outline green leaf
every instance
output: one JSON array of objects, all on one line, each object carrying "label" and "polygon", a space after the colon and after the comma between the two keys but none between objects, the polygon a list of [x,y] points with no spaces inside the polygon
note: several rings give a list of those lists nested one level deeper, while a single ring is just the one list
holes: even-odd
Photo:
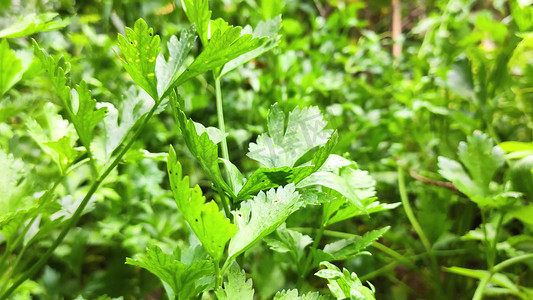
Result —
[{"label": "green leaf", "polygon": [[306,256],[305,248],[313,242],[312,238],[297,231],[288,229],[281,225],[275,232],[275,237],[270,236],[265,238],[267,244],[271,250],[281,253],[288,253],[293,261],[295,266],[299,268],[301,267],[305,260],[305,254]]},{"label": "green leaf", "polygon": [[510,216],[511,216],[527,224],[533,225],[533,205],[528,205],[524,206],[516,207],[509,212]]},{"label": "green leaf", "polygon": [[71,90],[69,86],[70,79],[66,71],[70,69],[70,64],[61,58],[57,61],[47,53],[33,40],[34,51],[36,55],[40,60],[42,64],[65,107],[78,134],[82,143],[89,152],[90,152],[94,129],[99,122],[103,120],[107,112],[105,108],[96,109],[96,102],[92,97],[86,83],[82,80],[75,90]]},{"label": "green leaf", "polygon": [[299,290],[293,289],[291,290],[284,290],[276,293],[276,294],[273,299],[276,300],[313,300],[328,299],[324,297],[323,297],[317,292],[311,292],[299,296],[298,291]]},{"label": "green leaf", "polygon": [[165,59],[162,53],[157,56],[155,72],[157,80],[157,87],[158,95],[162,96],[166,93],[172,82],[174,82],[184,70],[184,63],[196,39],[196,35],[194,29],[194,25],[181,32],[180,39],[175,36],[171,36],[170,40],[167,42],[167,46],[169,53],[168,60]]},{"label": "green leaf", "polygon": [[246,26],[243,30],[244,33],[252,33],[254,38],[261,38],[266,37],[267,41],[262,45],[248,52],[243,54],[236,58],[226,63],[222,69],[218,77],[221,77],[239,66],[259,56],[277,46],[279,40],[278,31],[280,30],[281,22],[281,16],[276,17],[265,22],[260,22],[253,31],[250,26]]},{"label": "green leaf", "polygon": [[345,260],[356,256],[362,254],[363,250],[370,246],[375,241],[381,237],[384,233],[390,229],[390,225],[377,230],[370,231],[361,236],[355,238],[347,239],[342,239],[332,243],[326,245],[323,249],[314,254],[316,255],[315,260],[316,260],[315,265],[317,265],[327,257],[327,261],[341,260]]},{"label": "green leaf", "polygon": [[93,149],[96,157],[102,161],[106,161],[111,157],[112,153],[123,141],[134,126],[143,119],[143,118],[155,104],[153,99],[147,93],[142,90],[138,92],[132,85],[131,87],[124,91],[121,97],[121,102],[122,107],[116,108],[110,103],[97,103],[97,106],[108,111],[103,123],[104,133],[95,140]]},{"label": "green leaf", "polygon": [[4,173],[0,182],[0,201],[0,216],[1,216],[10,212],[14,212],[24,207],[29,203],[22,198],[26,193],[24,179],[25,175],[24,168],[24,162],[20,159],[16,158],[11,154],[9,154],[0,149],[0,168]]},{"label": "green leaf", "polygon": [[235,194],[239,193],[239,192],[242,188],[244,184],[244,177],[242,174],[234,164],[227,160],[223,158],[219,158],[219,159],[224,165],[226,170],[229,183]]},{"label": "green leaf", "polygon": [[219,209],[216,203],[213,201],[205,203],[206,199],[202,194],[200,187],[197,185],[191,189],[188,176],[183,177],[181,165],[177,160],[175,151],[172,147],[169,153],[167,166],[171,186],[177,206],[204,247],[207,252],[214,260],[218,262],[222,256],[227,242],[237,231],[236,226],[229,221]]},{"label": "green leaf", "polygon": [[7,41],[8,40],[3,40],[0,44],[0,97],[4,94],[15,84],[21,79],[23,74],[29,66],[29,64],[23,64],[22,60],[18,58],[15,52],[11,50]]},{"label": "green leaf", "polygon": [[275,189],[271,189],[265,193],[261,192],[251,200],[241,203],[241,208],[234,213],[236,222],[239,229],[236,235],[231,239],[229,247],[229,261],[245,251],[254,244],[272,232],[284,222],[286,218],[301,207],[303,203],[300,200],[300,196],[295,190],[294,183],[289,185]]},{"label": "green leaf", "polygon": [[244,200],[247,197],[261,190],[265,190],[287,184],[292,183],[297,183],[321,168],[330,156],[331,152],[338,140],[338,135],[335,131],[326,144],[318,149],[311,161],[311,165],[307,166],[292,168],[287,167],[273,168],[260,168],[252,173],[242,188],[238,192],[236,201]]},{"label": "green leaf", "polygon": [[181,0],[182,5],[188,18],[190,22],[195,24],[197,32],[204,47],[208,44],[208,40],[209,24],[211,16],[211,12],[208,6],[208,0]]},{"label": "green leaf", "polygon": [[467,138],[467,142],[460,142],[458,149],[458,155],[460,160],[469,172],[476,185],[480,187],[488,187],[495,173],[505,162],[504,154],[501,148],[494,145],[493,141],[486,135],[476,131],[473,135]]},{"label": "green leaf", "polygon": [[458,189],[481,207],[494,207],[506,205],[512,202],[514,195],[490,188],[490,184],[496,172],[504,163],[504,152],[500,147],[494,146],[493,141],[484,134],[476,131],[473,135],[467,138],[467,142],[461,142],[458,148],[458,155],[460,160],[466,168],[466,171],[459,162],[443,157],[438,158],[439,173],[445,178],[453,183]]},{"label": "green leaf", "polygon": [[483,189],[477,186],[464,169],[461,164],[454,160],[449,159],[444,157],[438,157],[439,173],[445,178],[453,183],[458,189],[460,191],[471,198],[477,195],[483,195]]},{"label": "green leaf", "polygon": [[351,203],[360,208],[364,207],[362,200],[374,197],[375,195],[375,180],[369,175],[367,171],[355,170],[349,167],[340,168],[339,174],[320,171],[312,174],[300,182],[297,186],[299,188],[316,185],[323,186],[334,190],[338,192],[348,199]]},{"label": "green leaf", "polygon": [[327,262],[323,262],[319,264],[327,268],[320,270],[314,275],[328,280],[328,287],[333,295],[335,297],[340,300],[344,299],[365,300],[375,300],[373,286],[370,288],[363,286],[361,282],[355,273],[351,273],[345,269],[341,272],[339,268],[332,264]]},{"label": "green leaf", "polygon": [[358,216],[367,215],[393,209],[401,205],[401,202],[393,203],[380,203],[375,197],[366,199],[362,201],[364,207],[357,206],[350,201],[347,201],[345,197],[337,197],[332,200],[324,203],[324,216],[327,226],[344,220]]},{"label": "green leaf", "polygon": [[216,291],[216,295],[219,300],[229,300],[233,299],[248,300],[253,300],[254,292],[251,279],[246,280],[246,274],[243,269],[242,272],[240,268],[237,263],[233,263],[229,270],[228,281],[224,285],[224,289],[220,288]]},{"label": "green leaf", "polygon": [[157,80],[155,75],[156,65],[156,59],[160,51],[160,37],[154,34],[153,28],[149,28],[144,19],[138,19],[135,23],[133,29],[126,27],[126,37],[119,34],[118,39],[119,47],[124,57],[122,61],[125,68],[133,80],[141,87],[157,102],[159,101],[157,85]]},{"label": "green leaf", "polygon": [[38,15],[34,13],[21,16],[13,23],[8,27],[0,30],[0,38],[18,38],[28,36],[39,32],[43,32],[55,30],[62,28],[70,24],[71,18],[60,19],[54,20],[59,14],[54,12],[54,13],[49,12],[49,13],[38,14]]},{"label": "green leaf", "polygon": [[247,156],[260,162],[264,167],[271,168],[285,167],[283,166],[293,167],[298,160],[306,153],[315,147],[326,144],[331,135],[331,130],[325,130],[327,122],[323,121],[323,117],[317,107],[308,107],[301,109],[297,107],[289,114],[287,126],[284,126],[285,118],[276,104],[271,107],[267,121],[268,127],[268,134],[263,134],[258,137],[256,143],[250,143]]},{"label": "green leaf", "polygon": [[527,143],[511,141],[506,141],[508,142],[503,142],[498,145],[505,153],[509,153],[505,156],[509,159],[518,159],[531,155],[533,155],[533,143]]},{"label": "green leaf", "polygon": [[235,195],[232,189],[224,180],[219,167],[218,146],[211,140],[207,131],[200,134],[198,134],[197,127],[191,119],[187,119],[185,113],[179,109],[176,110],[177,118],[187,146],[192,155],[197,159],[207,176],[231,196],[234,199]]},{"label": "green leaf", "polygon": [[73,106],[77,106],[77,110],[73,108],[74,115],[72,121],[83,144],[87,149],[90,149],[90,145],[93,138],[93,132],[95,127],[105,118],[107,111],[104,107],[96,109],[96,101],[92,97],[91,93],[88,88],[86,82],[82,81],[76,87],[76,92],[73,91],[72,96]]},{"label": "green leaf", "polygon": [[250,176],[242,188],[238,193],[237,197],[237,201],[242,200],[251,195],[261,190],[266,190],[275,187],[288,184],[293,181],[293,169],[288,167],[282,167],[280,168],[260,168],[255,171]]},{"label": "green leaf", "polygon": [[47,103],[43,108],[44,119],[42,126],[35,120],[29,120],[26,124],[29,134],[45,153],[49,155],[58,166],[63,173],[69,165],[76,159],[80,151],[74,148],[77,137],[73,126],[58,113],[55,107],[52,103]]},{"label": "green leaf", "polygon": [[171,89],[180,85],[186,81],[208,71],[217,69],[233,59],[243,54],[259,47],[265,42],[266,38],[252,38],[252,35],[240,35],[242,27],[230,27],[223,32],[219,29],[215,30],[210,39],[207,45],[202,52],[186,70],[179,76],[177,80],[173,82],[167,91],[162,97],[167,96]]},{"label": "green leaf", "polygon": [[69,114],[72,115],[71,109],[70,98],[70,77],[68,76],[68,72],[70,69],[70,63],[65,61],[66,60],[62,57],[57,61],[51,56],[42,48],[40,48],[36,41],[32,40],[35,55],[38,57],[42,64],[45,71],[49,77],[58,95],[62,101]]},{"label": "green leaf", "polygon": [[126,258],[126,264],[142,267],[149,271],[171,287],[178,299],[189,299],[194,297],[205,290],[205,286],[199,283],[202,278],[214,275],[214,271],[213,264],[207,260],[194,261],[188,265],[173,258],[169,255],[165,253],[157,246],[152,246],[148,248],[146,253],[139,255],[136,259]]}]

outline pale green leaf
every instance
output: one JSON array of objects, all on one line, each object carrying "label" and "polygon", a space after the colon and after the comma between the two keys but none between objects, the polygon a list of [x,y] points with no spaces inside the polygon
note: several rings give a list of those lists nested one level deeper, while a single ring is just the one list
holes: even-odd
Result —
[{"label": "pale green leaf", "polygon": [[439,173],[445,178],[453,183],[457,187],[459,191],[470,197],[474,197],[476,195],[483,195],[483,189],[477,186],[464,169],[461,164],[454,160],[449,159],[444,157],[438,157]]},{"label": "pale green leaf", "polygon": [[144,19],[140,19],[135,22],[133,29],[126,27],[126,37],[118,34],[118,41],[119,47],[123,55],[122,61],[125,68],[133,80],[151,96],[155,101],[159,101],[157,85],[157,80],[155,75],[156,65],[156,59],[160,51],[160,37],[154,34],[153,28],[149,28]]},{"label": "pale green leaf", "polygon": [[178,299],[189,299],[194,297],[206,289],[205,285],[199,284],[200,279],[214,275],[214,271],[213,264],[207,260],[194,261],[188,265],[176,259],[165,253],[157,246],[152,246],[147,249],[146,253],[139,255],[136,259],[126,258],[126,264],[142,267],[155,275],[161,280],[170,286]]},{"label": "pale green leaf", "polygon": [[167,165],[170,182],[176,203],[179,209],[195,234],[202,244],[207,252],[215,261],[219,261],[223,254],[227,241],[236,234],[237,229],[235,225],[230,222],[219,209],[216,203],[213,201],[207,203],[198,185],[191,189],[188,175],[183,177],[181,165],[177,160],[175,151],[172,147],[169,153]]},{"label": "pale green leaf", "polygon": [[3,175],[0,181],[0,216],[17,210],[24,207],[29,203],[22,198],[26,193],[24,189],[25,188],[24,177],[25,177],[24,162],[20,159],[16,158],[11,154],[9,154],[0,149],[0,168],[4,174]]},{"label": "pale green leaf", "polygon": [[241,203],[241,208],[234,213],[236,222],[239,229],[236,235],[231,239],[229,247],[229,255],[230,259],[234,258],[260,240],[272,232],[284,222],[288,216],[300,208],[304,204],[300,200],[300,196],[295,190],[294,183],[277,189],[271,189],[265,193],[261,191],[253,199]]},{"label": "pale green leaf", "polygon": [[216,295],[219,300],[230,300],[234,299],[245,300],[254,300],[254,290],[252,286],[252,280],[250,279],[246,280],[246,274],[243,269],[242,271],[237,263],[233,263],[229,270],[228,281],[224,283],[224,289],[220,288],[216,291]]},{"label": "pale green leaf", "polygon": [[272,235],[264,239],[270,248],[270,249],[277,252],[282,253],[288,253],[293,261],[296,267],[300,266],[304,261],[306,253],[304,249],[313,242],[312,238],[297,231],[288,229],[281,225],[275,232],[274,237]]},{"label": "pale green leaf", "polygon": [[124,91],[122,95],[121,107],[117,108],[110,103],[96,103],[100,109],[105,108],[108,112],[103,122],[104,134],[98,137],[93,148],[96,157],[102,161],[106,161],[111,157],[112,153],[124,140],[134,125],[141,121],[151,108],[155,105],[154,101],[147,93],[142,90],[137,93],[136,88],[132,86]]},{"label": "pale green leaf", "polygon": [[209,25],[211,16],[211,12],[208,6],[208,0],[181,0],[182,6],[188,18],[191,23],[195,24],[197,31],[201,41],[204,46],[208,44],[208,39]]},{"label": "pale green leaf", "polygon": [[339,175],[331,172],[324,172],[322,171],[314,173],[300,182],[297,186],[299,188],[316,185],[323,186],[334,190],[340,193],[356,206],[362,208],[364,207],[362,200],[375,197],[375,180],[369,175],[367,171],[355,170],[349,167],[344,167],[339,170]]},{"label": "pale green leaf", "polygon": [[355,273],[351,273],[345,269],[341,272],[339,268],[332,264],[327,262],[323,262],[319,264],[327,268],[325,269],[319,270],[315,275],[322,278],[327,279],[329,283],[328,286],[333,296],[340,300],[344,299],[363,300],[375,300],[373,286],[367,287],[363,285],[358,277]]},{"label": "pale green leaf", "polygon": [[342,239],[332,243],[326,245],[323,249],[316,253],[317,257],[315,257],[316,261],[315,264],[318,265],[322,260],[316,258],[320,257],[320,251],[327,255],[331,258],[327,261],[341,260],[345,260],[351,258],[360,254],[375,241],[381,237],[384,233],[391,228],[387,226],[380,229],[367,232],[362,236],[357,237],[348,239]]},{"label": "pale green leaf", "polygon": [[467,138],[467,142],[460,142],[458,149],[458,154],[459,158],[470,174],[472,179],[478,187],[486,187],[487,189],[495,173],[505,162],[504,154],[501,148],[494,145],[493,141],[486,135],[477,131],[473,135]]},{"label": "pale green leaf", "polygon": [[33,13],[21,16],[14,22],[8,27],[0,30],[0,38],[16,38],[28,36],[39,32],[43,32],[55,30],[62,28],[70,24],[72,18],[67,18],[63,19],[55,18],[60,14],[53,12],[49,12],[47,13],[37,14]]},{"label": "pale green leaf", "polygon": [[243,175],[234,164],[227,160],[222,158],[218,159],[224,164],[228,179],[229,183],[229,184],[233,190],[233,191],[236,195],[242,188],[244,184],[244,177]]},{"label": "pale green leaf", "polygon": [[77,137],[73,125],[63,118],[56,110],[55,106],[51,103],[48,103],[43,107],[44,121],[42,125],[35,120],[29,120],[26,124],[29,134],[45,153],[49,155],[58,166],[63,173],[69,165],[79,156],[79,150],[74,148]]},{"label": "pale green leaf", "polygon": [[328,299],[324,297],[323,297],[317,292],[310,292],[306,294],[299,295],[298,290],[294,289],[290,290],[284,290],[276,293],[276,294],[273,299],[276,300],[313,300]]},{"label": "pale green leaf", "polygon": [[[330,154],[338,140],[338,135],[335,131],[325,145],[319,148],[313,156],[310,165],[293,168],[288,167],[272,168],[260,168],[252,173],[242,188],[238,192],[236,200],[238,201],[243,200],[250,195],[254,194],[259,191],[292,183],[297,183],[318,170],[326,163]],[[277,114],[279,112],[283,118],[283,113],[275,108],[271,113]],[[279,125],[279,122],[272,122],[270,126],[274,126]],[[281,119],[281,125],[283,128],[283,119]],[[274,128],[271,132],[277,132]],[[268,119],[272,121],[273,117]]]},{"label": "pale green leaf", "polygon": [[323,145],[328,141],[331,135],[331,130],[325,130],[327,123],[323,119],[322,115],[317,107],[308,107],[301,109],[297,107],[289,114],[287,126],[284,126],[285,121],[277,105],[273,105],[269,113],[268,120],[268,134],[263,134],[258,137],[256,143],[250,143],[247,156],[258,161],[264,166],[268,168],[285,167],[283,166],[293,167],[300,157],[315,147]]},{"label": "pale green leaf", "polygon": [[391,203],[381,203],[374,197],[362,200],[363,207],[357,206],[350,201],[347,201],[345,197],[335,197],[335,198],[324,203],[324,216],[326,221],[327,219],[326,225],[330,225],[353,217],[372,214],[375,213],[393,209],[401,205],[401,202]]},{"label": "pale green leaf", "polygon": [[157,56],[155,72],[157,80],[157,87],[158,95],[161,96],[166,93],[171,83],[176,80],[183,71],[185,61],[196,39],[196,36],[193,25],[181,32],[180,39],[175,36],[171,36],[170,40],[167,43],[168,53],[169,51],[168,60],[165,59],[162,53]]},{"label": "pale green leaf", "polygon": [[3,40],[0,44],[0,97],[4,94],[15,84],[21,79],[26,67],[26,70],[28,66],[23,66],[22,60],[18,58],[14,51],[11,50],[7,41],[8,40]]}]

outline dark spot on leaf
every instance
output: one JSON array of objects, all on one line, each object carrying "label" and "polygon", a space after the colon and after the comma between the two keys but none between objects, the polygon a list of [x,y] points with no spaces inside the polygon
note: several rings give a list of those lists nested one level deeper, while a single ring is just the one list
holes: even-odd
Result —
[{"label": "dark spot on leaf", "polygon": [[149,32],[149,36],[152,36],[154,34],[150,33]]},{"label": "dark spot on leaf", "polygon": [[131,45],[133,45],[133,42],[130,42]]},{"label": "dark spot on leaf", "polygon": [[198,219],[195,219],[196,222],[198,222]]}]

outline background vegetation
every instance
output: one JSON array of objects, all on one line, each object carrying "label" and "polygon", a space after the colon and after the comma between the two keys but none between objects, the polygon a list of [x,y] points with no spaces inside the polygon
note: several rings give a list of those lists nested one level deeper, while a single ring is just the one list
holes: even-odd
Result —
[{"label": "background vegetation", "polygon": [[[390,225],[390,229],[364,253],[358,252],[334,264],[357,274],[362,282],[371,281],[377,299],[463,299],[489,297],[501,299],[531,299],[533,295],[533,204],[533,143],[533,8],[531,0],[370,1],[342,0],[314,1],[226,0],[209,2],[213,20],[220,18],[235,26],[255,25],[282,14],[277,46],[220,78],[230,161],[245,174],[251,174],[259,164],[246,155],[250,143],[267,130],[267,114],[274,102],[285,114],[302,107],[317,106],[339,138],[333,153],[354,162],[374,178],[378,200],[387,204],[402,202],[401,206],[375,214],[363,214],[328,227],[315,250],[339,238],[347,239]],[[154,244],[169,253],[198,243],[175,203],[166,170],[167,153],[171,144],[191,185],[199,184],[206,198],[219,200],[220,194],[188,148],[171,104],[150,119],[141,119],[142,103],[126,108],[128,97],[136,97],[141,88],[121,64],[125,49],[118,46],[118,36],[142,17],[160,38],[164,54],[171,35],[179,35],[191,25],[180,1],[44,0],[0,1],[0,168],[0,295],[19,279],[31,275],[10,297],[51,299],[96,298],[104,295],[129,299],[166,299],[165,289],[160,280],[145,269],[125,264],[127,258],[138,257]],[[329,296],[327,281],[308,270],[301,281],[301,271],[283,251],[275,251],[277,231],[247,251],[244,259],[237,260],[253,283],[256,299],[270,299],[279,291],[298,287],[301,292],[316,291]],[[89,146],[125,136],[129,131],[104,132],[103,110],[134,129],[144,127],[89,201],[81,216],[74,212],[92,186],[96,172],[84,151]],[[186,81],[177,88],[182,109],[193,121],[218,128],[215,82],[211,71]],[[90,109],[96,122],[93,126],[76,124],[55,85],[41,47],[68,73],[72,89],[83,80],[102,111]],[[282,227],[314,238],[321,211],[311,206],[293,213]],[[59,237],[71,218],[79,218],[42,268],[26,273]],[[204,49],[199,37],[188,56],[189,62]],[[128,109],[146,125],[127,119],[122,112]],[[80,84],[76,97],[83,98],[84,85]],[[79,126],[90,128],[85,136],[79,133]],[[112,153],[97,152],[96,160]],[[204,299],[216,296],[206,291]]]}]

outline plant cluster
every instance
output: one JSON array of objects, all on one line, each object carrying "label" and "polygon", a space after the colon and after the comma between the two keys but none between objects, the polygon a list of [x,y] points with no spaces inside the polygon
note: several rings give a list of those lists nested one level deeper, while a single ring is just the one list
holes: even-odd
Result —
[{"label": "plant cluster", "polygon": [[[116,299],[412,299],[486,298],[531,299],[533,275],[533,204],[533,113],[531,103],[533,80],[533,10],[530,1],[398,1],[405,19],[399,24],[389,17],[399,7],[383,1],[219,1],[197,0],[167,1],[26,1],[0,1],[0,165],[5,170],[0,183],[0,299]],[[390,39],[389,24],[402,27],[404,34]]]}]

